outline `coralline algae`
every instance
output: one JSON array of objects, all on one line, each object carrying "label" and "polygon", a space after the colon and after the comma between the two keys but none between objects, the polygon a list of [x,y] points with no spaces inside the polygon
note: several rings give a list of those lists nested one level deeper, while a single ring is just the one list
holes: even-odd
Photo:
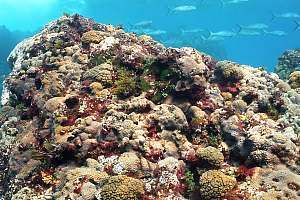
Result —
[{"label": "coralline algae", "polygon": [[148,36],[128,33],[119,28],[96,23],[79,15],[62,17],[46,26],[43,31],[19,44],[8,59],[14,70],[5,81],[5,92],[2,97],[3,106],[0,121],[0,194],[6,199],[78,199],[82,200],[105,199],[179,199],[299,199],[300,195],[299,173],[300,91],[295,76],[292,82],[284,82],[275,74],[229,61],[216,61],[210,56],[190,48],[166,48]]}]

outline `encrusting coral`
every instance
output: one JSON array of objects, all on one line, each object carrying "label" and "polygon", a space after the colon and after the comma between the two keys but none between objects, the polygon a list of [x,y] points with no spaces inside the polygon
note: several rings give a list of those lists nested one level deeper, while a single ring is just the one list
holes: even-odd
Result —
[{"label": "encrusting coral", "polygon": [[19,199],[25,196],[31,199],[77,199],[81,200],[106,199],[160,200],[179,199],[264,199],[268,198],[297,199],[299,196],[300,96],[298,72],[292,73],[288,81],[282,80],[275,74],[259,69],[229,61],[217,61],[210,56],[187,47],[179,48],[167,48],[150,37],[127,33],[122,28],[98,23],[76,14],[72,16],[66,15],[50,23],[39,33],[17,45],[8,59],[13,71],[5,80],[0,119],[0,199]]}]

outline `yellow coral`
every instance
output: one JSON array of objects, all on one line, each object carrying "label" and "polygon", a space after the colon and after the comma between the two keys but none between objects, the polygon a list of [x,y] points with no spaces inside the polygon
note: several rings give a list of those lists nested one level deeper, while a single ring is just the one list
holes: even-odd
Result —
[{"label": "yellow coral", "polygon": [[133,178],[123,175],[119,175],[117,176],[113,176],[106,178],[101,181],[101,185],[99,196],[101,196],[101,199],[106,200],[138,200],[144,193],[144,186],[143,182],[137,179]]},{"label": "yellow coral", "polygon": [[209,146],[205,148],[198,148],[196,152],[196,154],[200,161],[201,162],[207,167],[216,168],[220,168],[220,167],[224,161],[224,157],[222,153],[217,149],[213,147]]},{"label": "yellow coral", "polygon": [[237,183],[236,179],[232,177],[226,175],[220,171],[216,170],[211,170],[202,174],[201,178],[200,179],[200,186],[199,184],[201,198],[205,200],[216,200],[220,199],[227,193],[233,190]]},{"label": "yellow coral", "polygon": [[100,96],[101,92],[103,89],[103,87],[101,83],[99,82],[94,82],[90,84],[90,89],[91,87],[92,91],[96,96]]},{"label": "yellow coral", "polygon": [[91,31],[89,31],[83,34],[81,38],[81,40],[82,42],[87,44],[90,43],[99,43],[104,39],[103,34],[102,32],[93,30]]}]

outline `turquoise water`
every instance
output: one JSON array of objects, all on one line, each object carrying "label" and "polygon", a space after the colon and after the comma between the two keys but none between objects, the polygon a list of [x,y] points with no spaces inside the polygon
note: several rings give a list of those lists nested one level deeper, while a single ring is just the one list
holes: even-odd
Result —
[{"label": "turquoise water", "polygon": [[[277,63],[277,59],[285,50],[300,47],[300,28],[296,31],[296,25],[295,20],[300,22],[300,0],[226,0],[222,1],[218,0],[101,0],[24,0],[0,0],[0,25],[3,25],[5,29],[11,32],[11,40],[13,41],[8,44],[0,29],[2,41],[0,43],[5,50],[0,52],[2,67],[7,53],[18,41],[32,33],[39,31],[42,27],[50,21],[59,17],[64,13],[77,13],[94,19],[98,22],[117,25],[121,25],[127,30],[141,33],[152,34],[153,37],[169,46],[179,47],[180,46],[193,46],[199,50],[204,51],[214,56],[218,59],[229,59],[243,64],[247,64],[255,66],[263,66],[271,72]],[[240,29],[238,25],[247,26],[260,23],[258,24],[265,24],[268,28],[262,29],[248,30]],[[222,31],[232,32],[236,34],[230,37],[209,37],[209,31],[216,33]],[[189,6],[193,9],[182,10],[176,10],[176,8]],[[9,69],[3,66],[0,73],[6,73]],[[273,18],[274,14],[283,16]],[[15,33],[17,30],[19,33],[17,37]]]}]

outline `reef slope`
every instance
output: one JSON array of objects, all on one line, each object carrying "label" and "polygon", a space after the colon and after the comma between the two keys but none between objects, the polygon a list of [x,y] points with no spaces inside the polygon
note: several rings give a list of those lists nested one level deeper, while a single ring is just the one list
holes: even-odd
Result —
[{"label": "reef slope", "polygon": [[138,36],[133,33],[126,33],[121,28],[100,24],[78,15],[62,17],[46,26],[41,32],[19,44],[8,59],[14,71],[6,78],[2,104],[0,138],[0,192],[4,199],[78,199],[85,200],[186,199],[257,199],[261,200],[274,199],[299,199],[300,192],[299,145],[300,123],[300,90],[295,83],[280,80],[277,75],[255,68],[228,61],[216,61],[211,57],[192,48],[166,48],[148,36]]}]

